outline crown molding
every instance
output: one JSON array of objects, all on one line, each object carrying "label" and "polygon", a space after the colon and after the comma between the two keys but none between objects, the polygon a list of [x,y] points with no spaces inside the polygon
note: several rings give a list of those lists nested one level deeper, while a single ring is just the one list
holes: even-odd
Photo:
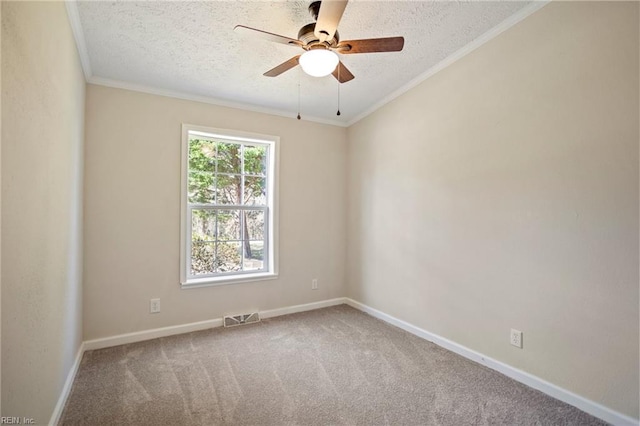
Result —
[{"label": "crown molding", "polygon": [[[206,96],[202,96],[183,92],[164,89],[100,77],[92,76],[87,83],[108,87],[134,91],[149,94],[203,103],[248,111],[261,113],[295,119],[294,112],[286,111],[236,102],[228,101]],[[305,115],[301,120],[342,127],[347,127],[347,124],[343,122]]]},{"label": "crown molding", "polygon": [[449,66],[458,60],[472,52],[526,18],[548,4],[552,0],[534,0],[533,2],[474,40],[436,64],[420,75],[373,105],[368,109],[354,118],[347,122],[346,127],[349,127],[381,108],[385,105]]},{"label": "crown molding", "polygon": [[92,72],[83,29],[81,23],[77,6],[77,1],[73,0],[68,0],[63,3],[65,3],[66,9],[73,35],[75,40],[78,53],[84,75],[86,81],[89,81],[92,76]]},{"label": "crown molding", "polygon": [[[248,104],[223,100],[211,97],[196,95],[188,93],[142,85],[123,81],[94,76],[91,69],[90,60],[78,9],[76,0],[66,0],[65,4],[72,31],[86,82],[92,84],[140,92],[150,94],[192,101],[243,110],[290,118],[294,118],[293,112],[280,110]],[[301,118],[302,120],[341,127],[348,127],[345,122],[306,115]]]},{"label": "crown molding", "polygon": [[[225,100],[183,92],[153,87],[117,80],[94,76],[91,69],[90,62],[76,0],[66,0],[65,3],[70,22],[86,81],[91,84],[134,91],[161,96],[174,98],[278,116],[293,118],[292,112]],[[348,122],[327,119],[311,116],[304,116],[302,120],[341,127],[349,127],[376,111],[408,91],[475,50],[542,8],[552,0],[534,0],[533,2],[488,31],[441,61],[400,88],[390,94]]]}]

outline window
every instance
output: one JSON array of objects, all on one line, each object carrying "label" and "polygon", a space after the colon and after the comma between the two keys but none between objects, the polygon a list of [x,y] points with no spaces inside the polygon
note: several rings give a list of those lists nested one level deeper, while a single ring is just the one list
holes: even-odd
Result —
[{"label": "window", "polygon": [[183,286],[213,285],[272,278],[276,277],[276,228],[275,196],[276,188],[275,165],[277,154],[277,137],[251,134],[234,131],[183,125],[182,160],[182,222],[181,281]]}]

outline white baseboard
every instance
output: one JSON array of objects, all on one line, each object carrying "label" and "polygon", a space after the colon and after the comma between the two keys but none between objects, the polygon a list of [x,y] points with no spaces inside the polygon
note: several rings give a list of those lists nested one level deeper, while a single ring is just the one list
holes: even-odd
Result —
[{"label": "white baseboard", "polygon": [[[344,297],[263,311],[259,311],[261,318],[268,318],[323,308],[343,304],[347,304],[355,308],[460,355],[497,371],[515,380],[580,409],[611,424],[619,426],[639,426],[639,421],[616,411],[557,386],[540,378],[479,353],[436,334],[427,331],[375,309],[349,298]],[[53,413],[49,424],[56,425],[59,420],[80,364],[84,351],[99,349],[179,334],[222,326],[222,318],[142,331],[86,341],[82,343],[73,366],[69,373],[62,392]]]},{"label": "white baseboard", "polygon": [[380,311],[349,298],[345,298],[345,303],[376,318],[380,319],[386,322],[471,360],[495,370],[517,381],[542,392],[554,398],[564,402],[616,426],[639,426],[639,420],[620,413],[593,401],[587,399],[533,375],[491,358],[443,337],[420,328]]},{"label": "white baseboard", "polygon": [[[85,341],[81,345],[78,351],[74,364],[69,372],[64,386],[48,425],[57,425],[59,421],[67,399],[69,395],[83,355],[85,351],[100,349],[162,337],[202,330],[223,326],[223,321],[221,318],[204,321],[147,330]],[[268,318],[300,312],[308,311],[347,303],[345,298],[337,298],[333,299],[286,307],[263,311],[260,311],[261,318]]]},{"label": "white baseboard", "polygon": [[[222,318],[209,320],[179,325],[159,328],[124,334],[86,341],[84,343],[85,350],[92,350],[99,349],[164,337],[223,326]],[[261,318],[269,318],[299,312],[307,311],[346,303],[345,297],[321,301],[269,310],[259,312]]]},{"label": "white baseboard", "polygon": [[338,298],[321,301],[281,308],[263,311],[260,311],[260,318],[268,318],[280,316],[295,313],[313,310],[347,303],[347,299],[343,297]]},{"label": "white baseboard", "polygon": [[222,318],[209,320],[179,325],[140,331],[91,340],[84,342],[85,350],[94,350],[153,339],[163,337],[208,329],[223,326]]},{"label": "white baseboard", "polygon": [[85,348],[84,342],[80,345],[73,364],[70,370],[58,400],[48,424],[51,425],[57,425],[61,416],[68,397],[72,388],[75,377],[80,365]]}]

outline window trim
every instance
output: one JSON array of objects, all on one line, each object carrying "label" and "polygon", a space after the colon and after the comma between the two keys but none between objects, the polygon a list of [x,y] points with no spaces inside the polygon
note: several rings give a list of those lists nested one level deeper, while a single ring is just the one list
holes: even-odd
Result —
[{"label": "window trim", "polygon": [[[278,190],[279,175],[277,166],[279,159],[279,137],[275,136],[227,129],[222,129],[183,123],[182,128],[181,159],[180,254],[180,284],[183,289],[251,282],[274,279],[278,277]],[[257,143],[269,145],[269,157],[267,175],[272,178],[267,180],[267,204],[270,208],[268,213],[266,244],[268,248],[268,271],[248,272],[218,276],[198,278],[188,276],[188,266],[191,256],[189,250],[191,245],[189,240],[190,236],[188,194],[188,177],[189,133],[200,133],[204,136],[218,138],[232,142]]]}]

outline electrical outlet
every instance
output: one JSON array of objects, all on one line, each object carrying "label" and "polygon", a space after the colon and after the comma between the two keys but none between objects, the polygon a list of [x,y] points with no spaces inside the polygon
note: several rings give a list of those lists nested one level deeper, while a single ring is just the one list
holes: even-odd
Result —
[{"label": "electrical outlet", "polygon": [[159,313],[160,311],[160,299],[158,298],[156,299],[151,299],[150,302],[150,313]]},{"label": "electrical outlet", "polygon": [[520,330],[511,329],[510,336],[510,341],[511,345],[521,348],[523,347],[522,342],[523,334]]},{"label": "electrical outlet", "polygon": [[318,281],[315,277],[313,280],[312,278],[312,282],[311,286],[312,290],[317,290],[318,288]]}]

